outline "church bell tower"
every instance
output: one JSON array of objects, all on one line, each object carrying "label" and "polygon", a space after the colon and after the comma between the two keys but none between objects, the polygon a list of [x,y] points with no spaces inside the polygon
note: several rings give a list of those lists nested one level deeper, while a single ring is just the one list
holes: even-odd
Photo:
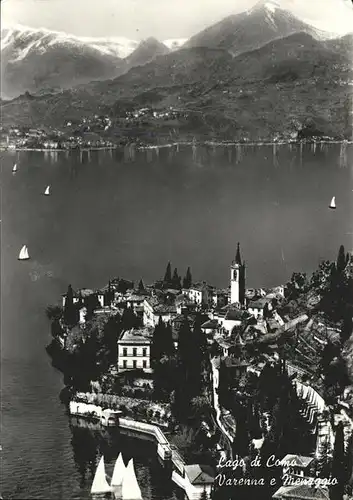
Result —
[{"label": "church bell tower", "polygon": [[245,302],[245,263],[242,263],[240,252],[240,246],[238,242],[237,247],[236,255],[231,265],[230,272],[231,270],[230,289],[230,303],[240,305],[238,306],[243,306]]}]

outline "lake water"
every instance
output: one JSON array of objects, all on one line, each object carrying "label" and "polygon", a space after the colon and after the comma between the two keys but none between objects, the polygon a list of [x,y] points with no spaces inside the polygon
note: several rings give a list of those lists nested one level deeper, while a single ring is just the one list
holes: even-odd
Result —
[{"label": "lake water", "polygon": [[[2,153],[2,220],[1,224],[2,336],[2,492],[5,499],[88,499],[91,479],[90,469],[96,457],[103,451],[110,467],[118,451],[135,458],[138,479],[145,499],[170,500],[181,496],[170,483],[161,480],[162,475],[150,444],[135,445],[130,439],[71,427],[58,396],[63,386],[62,375],[51,366],[45,347],[50,340],[49,327],[44,312],[48,304],[57,302],[69,283],[76,287],[98,287],[117,276],[150,282],[163,276],[168,260],[183,274],[190,265],[194,280],[204,280],[221,287],[228,285],[229,267],[239,241],[247,266],[247,286],[271,286],[286,282],[293,271],[311,272],[321,260],[335,258],[340,244],[352,249],[353,178],[352,180],[352,146],[326,145],[322,146],[232,147],[227,148],[183,147],[138,152],[130,148],[114,152],[55,153],[23,152],[18,155],[19,171],[13,176],[11,169],[17,154]],[[32,258],[26,262],[18,262],[17,257],[22,244],[27,244]],[[337,210],[328,210],[328,203],[335,194]],[[49,183],[53,194],[49,197],[40,195]]]}]

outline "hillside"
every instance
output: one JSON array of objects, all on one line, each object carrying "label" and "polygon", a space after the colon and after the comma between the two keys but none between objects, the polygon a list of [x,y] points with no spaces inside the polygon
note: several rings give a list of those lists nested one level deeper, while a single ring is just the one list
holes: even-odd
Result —
[{"label": "hillside", "polygon": [[27,91],[35,92],[47,88],[70,88],[88,81],[112,78],[120,73],[123,66],[122,59],[115,54],[107,53],[94,46],[74,40],[59,37],[51,32],[45,33],[38,30],[13,30],[2,30],[1,36],[2,40],[1,61],[1,94],[9,99]]},{"label": "hillside", "polygon": [[152,106],[157,109],[173,106],[182,111],[185,117],[173,126],[182,134],[229,139],[244,137],[255,138],[272,137],[278,133],[290,134],[308,125],[322,134],[337,137],[351,137],[351,88],[349,83],[352,79],[351,61],[339,51],[327,49],[326,42],[320,42],[304,32],[273,41],[258,49],[233,57],[226,51],[218,49],[196,48],[186,48],[160,56],[145,65],[133,68],[124,75],[109,81],[92,83],[54,95],[31,98],[23,96],[3,106],[3,123],[45,124],[60,127],[68,117],[78,118],[95,113],[104,113],[117,118],[122,105],[127,102],[131,107]]},{"label": "hillside", "polygon": [[140,43],[123,37],[104,38],[84,37],[78,37],[66,33],[20,26],[12,28],[1,29],[1,52],[2,82],[1,95],[8,99],[16,97],[26,91],[36,93],[54,89],[58,91],[95,80],[103,80],[116,77],[136,65],[141,65],[152,60],[158,55],[164,54],[181,47],[186,39],[169,39],[162,43],[152,37]]},{"label": "hillside", "polygon": [[329,35],[319,31],[300,20],[288,11],[281,8],[277,2],[271,1],[260,1],[251,9],[236,15],[232,15],[209,27],[192,37],[186,44],[187,47],[198,47],[219,48],[229,51],[232,55],[236,55],[256,49],[276,39],[286,37],[294,33],[303,32],[315,38],[321,39],[329,36]]},{"label": "hillside", "polygon": [[169,51],[168,47],[154,38],[151,37],[146,40],[143,40],[138,46],[125,60],[127,67],[130,68],[136,66],[140,66],[145,64],[151,61],[160,55],[164,55],[170,52]]}]

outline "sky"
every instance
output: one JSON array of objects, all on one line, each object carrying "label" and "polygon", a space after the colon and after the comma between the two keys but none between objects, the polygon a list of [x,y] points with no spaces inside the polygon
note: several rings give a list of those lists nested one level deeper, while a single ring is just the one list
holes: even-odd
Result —
[{"label": "sky", "polygon": [[[153,36],[160,39],[177,38],[188,38],[199,31],[229,15],[238,13],[252,7],[259,0],[1,0],[1,26],[7,27],[19,24],[36,28],[45,28],[57,31],[62,31],[79,36],[106,37],[121,36],[137,40]],[[340,34],[353,31],[353,7],[352,0],[275,0],[279,5],[290,10],[301,19],[321,29]]]}]

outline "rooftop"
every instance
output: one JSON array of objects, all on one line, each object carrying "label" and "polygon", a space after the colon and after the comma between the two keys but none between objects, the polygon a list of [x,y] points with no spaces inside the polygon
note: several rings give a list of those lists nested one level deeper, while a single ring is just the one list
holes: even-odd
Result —
[{"label": "rooftop", "polygon": [[224,364],[225,363],[226,368],[231,368],[243,366],[247,366],[250,364],[246,362],[234,357],[228,356],[223,359]]},{"label": "rooftop", "polygon": [[291,499],[306,500],[330,500],[328,488],[318,487],[314,487],[302,484],[294,486],[283,486],[276,491],[272,498],[277,499],[286,499],[293,500]]},{"label": "rooftop", "polygon": [[258,309],[262,309],[266,306],[265,305],[269,303],[273,299],[264,297],[262,298],[250,301],[248,307],[254,309],[254,308]]},{"label": "rooftop", "polygon": [[313,462],[314,458],[312,457],[303,456],[291,454],[287,454],[282,460],[283,464],[289,464],[289,462],[291,466],[306,467],[311,463]]},{"label": "rooftop", "polygon": [[232,307],[234,308],[229,308],[229,306],[228,305],[228,310],[225,317],[226,320],[236,320],[240,321],[244,319],[250,315],[246,312],[238,308]]},{"label": "rooftop", "polygon": [[217,329],[219,325],[217,320],[213,319],[214,320],[209,320],[202,324],[201,327],[202,328],[213,329]]},{"label": "rooftop", "polygon": [[191,484],[196,485],[202,485],[213,484],[214,480],[214,471],[210,466],[204,465],[194,464],[196,465],[185,465],[184,469],[187,476]]},{"label": "rooftop", "polygon": [[118,341],[118,344],[123,344],[146,343],[151,343],[153,332],[153,328],[147,327],[137,328],[133,328],[130,330],[126,330],[122,335]]},{"label": "rooftop", "polygon": [[176,309],[175,305],[171,305],[159,304],[153,307],[155,313],[159,314],[176,313]]}]

